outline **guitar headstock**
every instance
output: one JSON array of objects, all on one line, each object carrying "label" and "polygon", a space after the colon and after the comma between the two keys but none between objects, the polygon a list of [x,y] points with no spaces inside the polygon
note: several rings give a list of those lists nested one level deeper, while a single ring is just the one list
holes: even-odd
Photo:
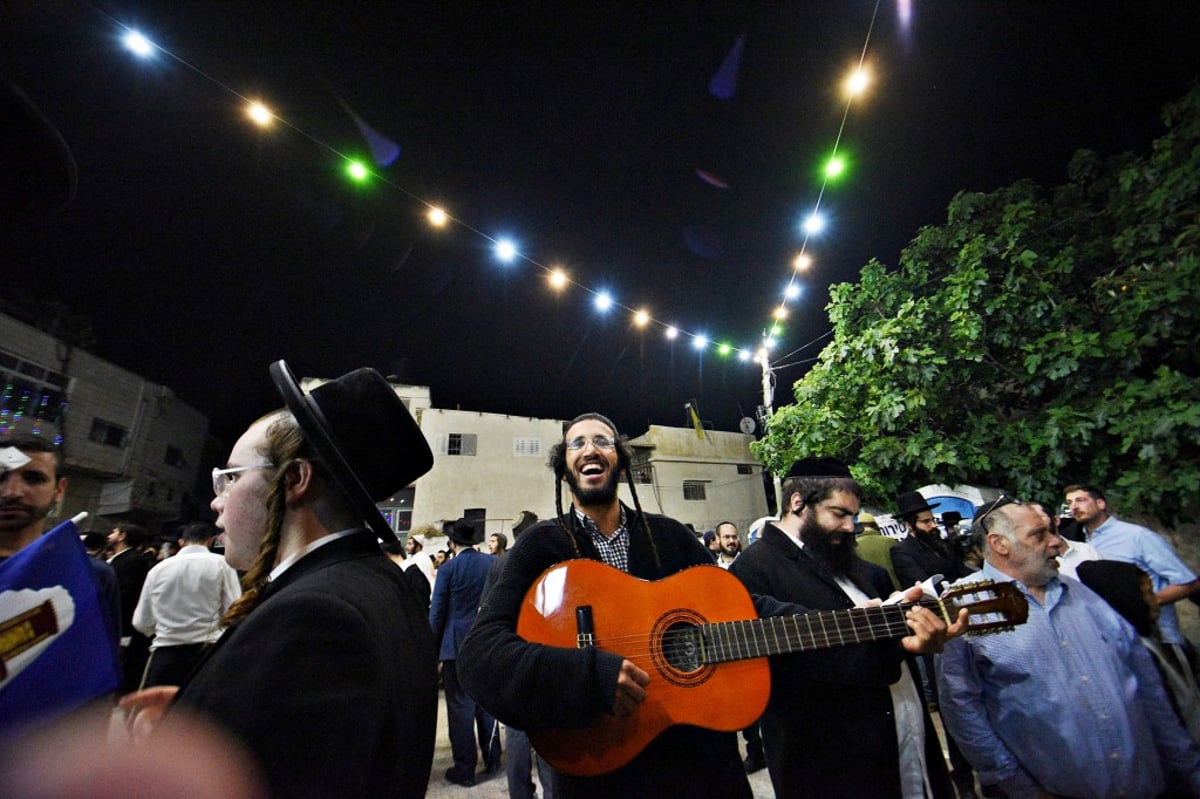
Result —
[{"label": "guitar headstock", "polygon": [[976,582],[953,585],[941,598],[951,619],[956,618],[960,609],[968,609],[968,623],[966,634],[990,634],[1008,630],[1017,625],[1025,623],[1028,617],[1028,605],[1025,597],[1013,583],[984,580]]}]

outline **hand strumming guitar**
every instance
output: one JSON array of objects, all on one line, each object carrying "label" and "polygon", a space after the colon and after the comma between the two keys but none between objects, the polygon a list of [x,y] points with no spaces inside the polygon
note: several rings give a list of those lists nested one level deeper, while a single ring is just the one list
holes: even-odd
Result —
[{"label": "hand strumming guitar", "polygon": [[623,660],[619,671],[613,707],[613,713],[618,716],[626,716],[632,714],[641,703],[645,701],[647,694],[645,688],[650,682],[650,675],[629,660]]}]

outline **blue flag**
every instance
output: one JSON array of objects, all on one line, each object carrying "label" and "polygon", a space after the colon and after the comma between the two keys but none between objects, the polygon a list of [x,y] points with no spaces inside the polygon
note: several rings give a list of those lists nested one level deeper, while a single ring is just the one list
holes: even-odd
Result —
[{"label": "blue flag", "polygon": [[96,581],[74,522],[66,521],[0,564],[0,731],[9,730],[25,722],[57,716],[118,688],[119,679],[111,643],[102,615]]}]

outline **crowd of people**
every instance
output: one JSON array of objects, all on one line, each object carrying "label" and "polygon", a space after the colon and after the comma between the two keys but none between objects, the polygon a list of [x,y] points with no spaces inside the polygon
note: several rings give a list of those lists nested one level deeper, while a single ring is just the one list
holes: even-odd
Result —
[{"label": "crowd of people", "polygon": [[[1062,492],[1077,542],[1063,537],[1055,507],[1002,496],[978,508],[966,532],[916,490],[898,495],[894,511],[907,527],[902,539],[880,535],[848,466],[830,457],[801,458],[783,476],[778,516],[756,523],[751,544],[731,521],[703,534],[643,508],[631,475],[632,451],[612,420],[594,412],[567,423],[550,456],[554,518],[523,522],[513,541],[464,518],[444,527],[449,552],[429,553],[420,532],[400,543],[374,504],[429,469],[433,458],[419,429],[380,373],[363,368],[304,393],[282,360],[270,372],[285,406],[251,424],[213,475],[215,523],[184,526],[176,554],[156,562],[144,552],[144,530],[124,523],[113,529],[89,566],[111,656],[120,666],[118,713],[134,747],[172,741],[198,723],[238,750],[246,790],[284,796],[424,796],[431,774],[439,688],[444,692],[453,762],[445,781],[465,787],[503,768],[513,797],[533,797],[538,786],[547,797],[749,797],[748,774],[765,766],[777,797],[1200,797],[1200,702],[1193,651],[1180,628],[1174,604],[1197,595],[1200,582],[1161,535],[1114,516],[1102,489],[1072,485]],[[604,639],[603,595],[575,608],[578,646],[560,646],[523,633],[532,588],[538,613],[551,613],[569,590],[539,582],[550,567],[574,559],[598,560],[616,573],[665,584],[685,570],[704,566],[747,598],[748,615],[773,631],[819,627],[825,641],[745,654],[679,671],[678,654]],[[0,558],[33,546],[66,488],[59,451],[39,439],[19,439],[0,471]],[[965,636],[971,619],[921,602],[945,584],[962,586],[981,580],[1011,584],[1027,605],[1026,620],[995,636]],[[712,669],[733,669],[732,660],[765,658],[769,684],[761,707],[738,708],[753,724],[723,722],[731,698],[699,693]],[[667,725],[632,752],[608,737],[656,718],[667,685],[694,687],[712,722]],[[860,639],[853,619],[893,603],[896,625]],[[594,734],[577,758],[562,757],[559,737],[579,728]],[[30,780],[28,771],[11,765],[1,779]],[[687,609],[702,598],[681,594],[671,602]],[[714,644],[702,634],[685,652]],[[851,641],[840,631],[844,619],[857,631]],[[224,554],[210,551],[220,533]]]}]

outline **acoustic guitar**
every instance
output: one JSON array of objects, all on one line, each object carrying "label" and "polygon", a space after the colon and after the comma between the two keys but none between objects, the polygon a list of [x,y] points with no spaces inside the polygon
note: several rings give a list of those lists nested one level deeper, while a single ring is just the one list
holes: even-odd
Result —
[{"label": "acoustic guitar", "polygon": [[629,716],[604,715],[587,726],[529,733],[537,752],[558,769],[577,776],[601,775],[627,764],[666,728],[683,723],[720,731],[739,731],[756,722],[766,707],[770,691],[769,656],[903,637],[910,634],[904,615],[914,603],[929,607],[950,623],[963,607],[969,611],[968,633],[995,633],[1025,622],[1028,611],[1025,599],[1012,584],[983,582],[960,586],[936,600],[758,619],[751,596],[737,578],[716,566],[695,566],[658,581],[641,580],[593,559],[565,561],[545,571],[527,592],[519,614],[517,633],[527,641],[566,648],[597,647],[632,661],[652,676],[645,701]]}]

